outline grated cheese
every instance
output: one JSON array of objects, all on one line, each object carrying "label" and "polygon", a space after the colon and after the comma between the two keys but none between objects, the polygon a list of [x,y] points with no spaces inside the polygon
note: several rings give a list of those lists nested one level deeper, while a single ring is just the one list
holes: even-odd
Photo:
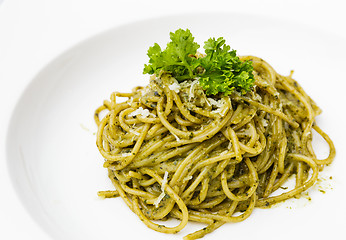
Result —
[{"label": "grated cheese", "polygon": [[166,184],[167,186],[168,180],[168,173],[166,170],[164,176],[161,187],[161,191],[162,191],[158,198],[155,200],[154,204],[156,208],[157,208],[162,199],[165,197],[165,193],[164,191]]},{"label": "grated cheese", "polygon": [[144,109],[141,107],[139,107],[139,108],[129,114],[130,117],[134,117],[135,116],[140,115],[146,118],[149,116],[156,117],[156,115],[151,113],[150,112],[148,109]]},{"label": "grated cheese", "polygon": [[189,100],[190,102],[193,97],[194,99],[194,89],[196,84],[200,82],[199,81],[198,79],[196,80],[191,83],[191,84],[189,92]]},{"label": "grated cheese", "polygon": [[218,109],[211,111],[213,113],[218,114],[216,113],[221,114],[221,110],[223,110],[221,108],[216,108]]},{"label": "grated cheese", "polygon": [[218,108],[210,112],[220,114],[223,116],[224,116],[224,112],[222,112],[224,104],[225,103],[223,99],[221,99],[217,101],[215,99],[211,98],[207,98],[207,103],[210,105],[216,106]]},{"label": "grated cheese", "polygon": [[176,141],[180,141],[180,138],[175,134],[171,132],[171,133],[176,139]]},{"label": "grated cheese", "polygon": [[180,93],[179,92],[181,88],[181,87],[177,81],[174,81],[174,83],[168,86],[169,89],[175,91],[176,93]]},{"label": "grated cheese", "polygon": [[216,106],[217,108],[221,108],[223,105],[221,100],[216,101],[215,99],[211,98],[207,98],[210,104]]}]

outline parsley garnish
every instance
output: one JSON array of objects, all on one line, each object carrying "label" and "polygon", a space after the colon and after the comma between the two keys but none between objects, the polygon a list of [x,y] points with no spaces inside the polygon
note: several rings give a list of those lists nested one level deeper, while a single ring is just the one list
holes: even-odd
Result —
[{"label": "parsley garnish", "polygon": [[250,90],[254,82],[253,69],[252,62],[248,61],[241,61],[236,55],[236,50],[231,50],[230,46],[225,44],[225,40],[221,37],[217,39],[213,38],[208,39],[204,44],[205,56],[199,58],[195,57],[200,45],[196,43],[189,29],[180,29],[170,33],[171,42],[168,43],[166,49],[162,50],[160,46],[156,43],[148,49],[149,64],[145,64],[143,74],[154,74],[158,75],[162,71],[171,73],[174,78],[180,82],[189,79],[194,79],[199,78],[199,83],[205,91],[207,95],[215,95],[222,92],[225,95],[229,95],[235,90],[244,94]]}]

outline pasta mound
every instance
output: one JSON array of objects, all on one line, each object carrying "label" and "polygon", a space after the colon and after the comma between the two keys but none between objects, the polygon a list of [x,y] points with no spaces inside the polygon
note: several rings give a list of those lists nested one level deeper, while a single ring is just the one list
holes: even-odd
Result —
[{"label": "pasta mound", "polygon": [[[250,216],[255,207],[266,207],[296,196],[311,187],[317,179],[318,173],[327,164],[331,163],[335,155],[335,151],[332,141],[316,124],[315,117],[322,112],[315,103],[292,77],[279,75],[268,63],[258,57],[247,56],[240,57],[242,61],[249,60],[253,62],[255,83],[252,91],[242,95],[236,91],[229,95],[206,96],[197,79],[189,80],[179,83],[168,73],[151,77],[148,87],[135,87],[130,94],[114,92],[95,112],[95,120],[98,126],[97,147],[105,160],[104,165],[116,190],[100,191],[99,195],[107,198],[120,196],[134,213],[151,229],[165,233],[176,233],[183,229],[190,220],[207,224],[205,228],[184,237],[185,240],[190,240],[200,238],[226,223],[242,221]],[[330,153],[326,159],[321,160],[317,159],[312,146],[312,128],[329,143]],[[279,189],[292,174],[296,179],[295,187],[275,196],[271,194]],[[165,220],[175,218],[181,220],[177,226],[169,227],[156,223],[155,220]],[[127,97],[126,102],[118,102],[117,97]],[[99,113],[106,110],[106,116],[100,119]]]}]

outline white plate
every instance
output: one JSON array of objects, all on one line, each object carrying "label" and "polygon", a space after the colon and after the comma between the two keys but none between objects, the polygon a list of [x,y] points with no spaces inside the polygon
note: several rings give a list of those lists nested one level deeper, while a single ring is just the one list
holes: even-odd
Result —
[{"label": "white plate", "polygon": [[[142,75],[143,64],[147,62],[146,51],[155,42],[165,44],[169,38],[169,32],[179,28],[189,28],[201,45],[210,37],[224,36],[233,49],[237,49],[240,55],[250,54],[264,58],[281,74],[288,75],[291,69],[295,69],[295,77],[324,110],[318,121],[321,127],[328,132],[334,141],[338,152],[336,160],[323,174],[325,180],[309,192],[312,202],[305,199],[287,201],[286,203],[268,210],[256,209],[251,217],[242,223],[225,225],[203,239],[252,238],[262,236],[268,239],[290,239],[297,236],[301,238],[322,239],[336,233],[340,236],[345,235],[343,230],[344,222],[341,217],[346,215],[345,207],[345,177],[341,170],[346,168],[341,158],[344,129],[339,105],[345,98],[342,92],[344,77],[345,55],[344,40],[313,29],[262,17],[242,15],[230,13],[183,15],[143,21],[130,24],[110,30],[85,41],[67,51],[45,67],[30,84],[21,98],[14,112],[9,130],[7,148],[9,169],[16,189],[23,203],[32,216],[53,239],[81,239],[85,240],[100,239],[116,239],[124,233],[130,239],[145,236],[144,239],[180,239],[185,235],[204,226],[197,224],[191,224],[179,234],[167,235],[150,230],[125,205],[121,199],[99,200],[96,194],[98,190],[113,189],[102,166],[103,160],[96,147],[95,138],[96,127],[93,121],[93,111],[114,91],[128,91],[134,86],[148,83],[148,76]],[[322,142],[316,141],[319,156],[326,155],[326,148]],[[326,194],[320,193],[319,188],[325,190]]]}]

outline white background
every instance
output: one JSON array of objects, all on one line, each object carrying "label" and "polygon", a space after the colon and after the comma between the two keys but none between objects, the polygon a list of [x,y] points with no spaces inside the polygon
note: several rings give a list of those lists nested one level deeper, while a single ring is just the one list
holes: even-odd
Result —
[{"label": "white background", "polygon": [[36,73],[63,51],[84,39],[103,31],[122,24],[143,19],[169,15],[171,14],[214,11],[225,11],[260,15],[272,17],[306,25],[328,32],[342,36],[346,39],[346,7],[344,1],[331,0],[327,1],[295,0],[288,1],[272,0],[253,1],[249,0],[230,0],[226,1],[218,0],[207,1],[201,0],[197,1],[179,0],[164,1],[148,0],[143,1],[135,0],[45,0],[0,0],[0,107],[1,111],[0,126],[0,239],[49,239],[25,211],[12,188],[7,169],[5,153],[5,138],[11,113],[19,97]]}]

